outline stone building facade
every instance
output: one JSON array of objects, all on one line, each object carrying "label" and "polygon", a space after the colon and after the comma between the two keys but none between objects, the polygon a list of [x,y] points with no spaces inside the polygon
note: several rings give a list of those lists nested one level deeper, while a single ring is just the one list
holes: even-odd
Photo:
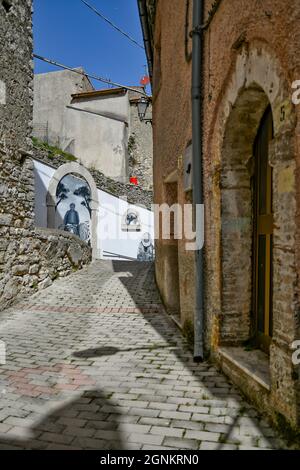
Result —
[{"label": "stone building facade", "polygon": [[[203,174],[205,190],[205,350],[262,411],[266,411],[276,424],[287,423],[296,430],[300,422],[300,387],[299,366],[292,363],[293,342],[300,339],[299,322],[300,254],[300,152],[299,123],[300,107],[292,104],[293,82],[300,79],[300,61],[298,52],[300,37],[298,23],[300,6],[297,0],[250,0],[206,0],[204,4],[204,23],[202,33],[204,43],[203,100]],[[154,171],[154,194],[156,203],[189,203],[193,194],[184,187],[185,156],[192,139],[191,85],[192,59],[192,0],[142,0],[138,3],[146,11],[147,22],[142,20],[143,29],[152,46],[148,52],[149,67],[153,69]],[[185,251],[185,240],[160,240],[156,248],[156,275],[161,294],[168,309],[178,314],[181,325],[187,332],[192,329],[195,301],[194,254]],[[256,316],[259,276],[266,261],[256,247],[262,240],[268,240],[269,259],[267,269],[269,300],[264,293],[264,313],[268,309],[272,324],[268,331],[268,348],[261,352]],[[260,151],[266,156],[266,171],[270,177],[271,214],[256,212],[256,201],[259,191],[255,185]],[[269,137],[263,136],[267,114],[271,124]],[[260,232],[262,226],[267,226],[266,232]],[[263,150],[258,146],[263,138]]]},{"label": "stone building facade", "polygon": [[[139,187],[145,190],[152,191],[153,187],[153,139],[152,126],[149,122],[145,123],[140,121],[137,108],[140,97],[139,95],[129,91],[130,113],[130,127],[128,143],[128,168],[129,176],[137,178]],[[152,117],[152,105],[150,101],[145,118],[150,120]]]},{"label": "stone building facade", "polygon": [[0,1],[0,37],[6,39],[1,41],[0,68],[0,307],[7,305],[20,294],[31,293],[38,288],[48,286],[56,277],[68,274],[91,260],[90,248],[82,243],[75,237],[59,233],[55,231],[35,230],[34,223],[34,176],[32,158],[32,139],[33,77],[31,19],[32,0],[15,0],[13,1]]}]

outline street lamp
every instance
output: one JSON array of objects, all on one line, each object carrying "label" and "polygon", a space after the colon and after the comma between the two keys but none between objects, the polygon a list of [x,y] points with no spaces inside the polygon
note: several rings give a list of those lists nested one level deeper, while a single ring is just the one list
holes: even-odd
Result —
[{"label": "street lamp", "polygon": [[150,123],[148,122],[152,123],[152,119],[149,119],[145,118],[147,110],[149,105],[149,101],[146,97],[142,96],[138,102],[137,104],[138,108],[138,115],[141,122]]}]

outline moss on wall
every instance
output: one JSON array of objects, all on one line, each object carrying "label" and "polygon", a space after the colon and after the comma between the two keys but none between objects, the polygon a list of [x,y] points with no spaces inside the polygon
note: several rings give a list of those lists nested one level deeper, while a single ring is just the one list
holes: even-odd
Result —
[{"label": "moss on wall", "polygon": [[48,154],[48,158],[51,160],[55,158],[57,156],[59,156],[66,161],[70,161],[73,162],[77,161],[77,158],[73,155],[67,152],[62,151],[62,150],[57,147],[51,146],[49,144],[39,141],[37,138],[33,137],[32,140],[35,147],[42,150],[46,151]]}]

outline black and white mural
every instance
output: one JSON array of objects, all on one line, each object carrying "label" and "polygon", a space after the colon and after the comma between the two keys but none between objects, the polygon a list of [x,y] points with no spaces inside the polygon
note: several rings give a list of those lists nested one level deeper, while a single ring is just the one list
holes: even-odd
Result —
[{"label": "black and white mural", "polygon": [[92,177],[84,167],[75,162],[65,164],[55,170],[55,169],[39,161],[34,160],[36,193],[35,198],[35,218],[36,226],[60,229],[74,234],[90,245],[93,250],[94,259],[153,261],[155,256],[154,241],[155,237],[154,222],[154,213],[144,207],[128,203],[127,201],[97,187]]},{"label": "black and white mural", "polygon": [[150,234],[148,233],[144,233],[138,247],[137,260],[140,261],[148,261],[146,262],[154,261],[154,245]]},{"label": "black and white mural", "polygon": [[67,231],[78,236],[87,243],[90,243],[91,219],[91,191],[87,183],[84,179],[72,174],[68,174],[58,184],[56,192],[56,227],[61,230]]},{"label": "black and white mural", "polygon": [[123,216],[122,225],[122,230],[126,232],[131,232],[129,231],[136,232],[140,232],[141,230],[141,222],[139,213],[136,209],[131,207],[127,210]]}]

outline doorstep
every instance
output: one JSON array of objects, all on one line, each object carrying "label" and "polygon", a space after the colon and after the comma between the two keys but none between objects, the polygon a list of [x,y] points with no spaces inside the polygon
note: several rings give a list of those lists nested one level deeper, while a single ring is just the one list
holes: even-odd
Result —
[{"label": "doorstep", "polygon": [[248,351],[241,347],[222,347],[218,349],[218,354],[222,362],[225,361],[230,364],[230,363],[247,376],[253,380],[267,391],[271,392],[271,385],[269,365],[269,358],[266,354],[259,350],[254,350]]}]

